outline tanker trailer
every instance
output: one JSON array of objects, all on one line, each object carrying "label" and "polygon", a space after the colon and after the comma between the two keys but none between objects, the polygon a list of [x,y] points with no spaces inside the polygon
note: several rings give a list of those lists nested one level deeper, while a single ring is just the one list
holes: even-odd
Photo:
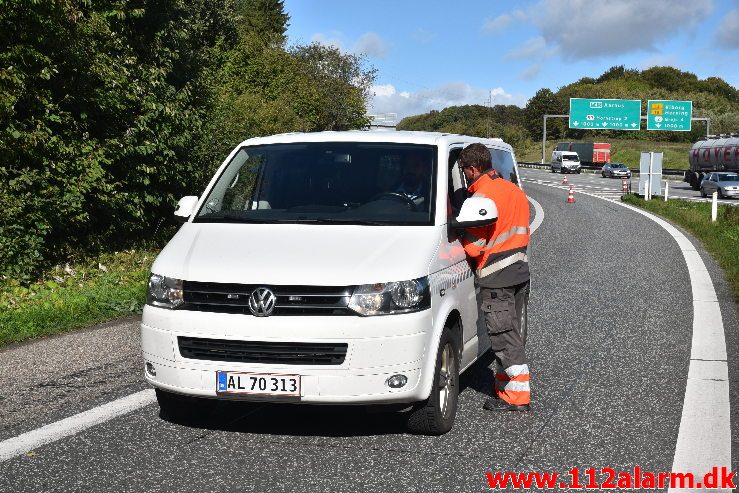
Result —
[{"label": "tanker trailer", "polygon": [[685,173],[684,181],[689,183],[693,190],[699,190],[701,182],[707,173],[714,171],[739,171],[739,133],[730,135],[710,136],[693,144],[689,152],[689,171]]}]

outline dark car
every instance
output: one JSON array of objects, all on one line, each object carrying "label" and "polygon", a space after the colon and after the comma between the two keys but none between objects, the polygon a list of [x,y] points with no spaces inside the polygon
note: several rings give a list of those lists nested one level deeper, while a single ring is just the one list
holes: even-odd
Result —
[{"label": "dark car", "polygon": [[611,162],[605,164],[602,169],[602,177],[612,177],[623,178],[621,177],[631,178],[632,173],[630,169],[624,163],[618,162]]}]

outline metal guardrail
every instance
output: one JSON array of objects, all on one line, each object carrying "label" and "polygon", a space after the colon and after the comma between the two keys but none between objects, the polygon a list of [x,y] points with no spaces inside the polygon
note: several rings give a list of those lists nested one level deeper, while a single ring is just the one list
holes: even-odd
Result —
[{"label": "metal guardrail", "polygon": [[[672,169],[663,168],[662,173],[665,176],[671,176],[682,179],[684,177],[686,170]],[[534,163],[530,162],[520,162],[519,160],[518,165],[521,167],[543,169],[550,169],[550,164],[542,164],[538,162]],[[602,165],[581,165],[581,169],[593,172],[600,172]],[[632,174],[639,174],[641,173],[637,170],[632,169]]]}]

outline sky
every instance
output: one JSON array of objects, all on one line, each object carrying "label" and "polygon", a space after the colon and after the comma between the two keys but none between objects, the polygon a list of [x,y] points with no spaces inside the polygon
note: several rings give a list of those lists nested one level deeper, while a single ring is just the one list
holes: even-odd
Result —
[{"label": "sky", "polygon": [[398,118],[465,104],[487,104],[492,95],[492,104],[512,104],[523,106],[541,87],[556,90],[583,77],[597,77],[611,67],[619,65],[640,70],[654,66],[670,66],[693,73],[702,79],[713,76],[721,77],[736,88],[739,83],[739,0],[457,0],[283,0],[289,17],[288,44],[321,43],[337,47],[344,52],[364,55],[366,64],[378,69],[369,113],[396,113]]}]

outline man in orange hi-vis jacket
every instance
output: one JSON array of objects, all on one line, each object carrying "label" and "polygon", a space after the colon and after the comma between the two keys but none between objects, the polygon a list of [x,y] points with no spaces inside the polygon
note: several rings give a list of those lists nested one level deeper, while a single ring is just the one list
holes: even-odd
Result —
[{"label": "man in orange hi-vis jacket", "polygon": [[487,399],[483,409],[494,411],[528,411],[530,407],[530,378],[520,326],[525,320],[522,314],[528,299],[530,277],[527,250],[529,239],[529,208],[526,195],[518,186],[498,176],[492,168],[491,154],[484,145],[477,143],[468,146],[460,154],[458,161],[470,185],[468,189],[472,196],[484,196],[494,201],[498,211],[498,220],[492,225],[461,230],[461,239],[465,250],[473,265],[480,288],[481,309],[484,314],[491,345],[498,363],[498,370],[495,377],[495,397]]}]

